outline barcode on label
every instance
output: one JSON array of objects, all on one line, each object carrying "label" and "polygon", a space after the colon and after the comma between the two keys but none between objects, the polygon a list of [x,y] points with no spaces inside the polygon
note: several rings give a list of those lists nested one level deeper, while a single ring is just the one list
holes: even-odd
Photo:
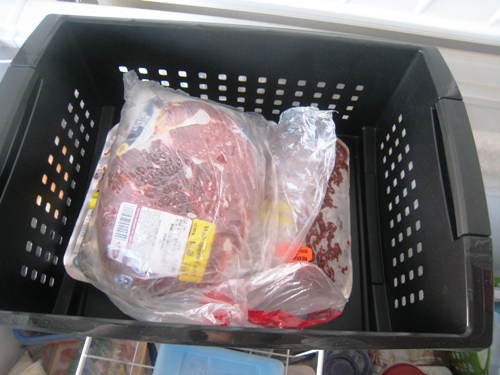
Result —
[{"label": "barcode on label", "polygon": [[113,238],[116,240],[127,242],[130,234],[130,230],[137,206],[138,205],[127,203],[122,203],[119,210],[113,233]]}]

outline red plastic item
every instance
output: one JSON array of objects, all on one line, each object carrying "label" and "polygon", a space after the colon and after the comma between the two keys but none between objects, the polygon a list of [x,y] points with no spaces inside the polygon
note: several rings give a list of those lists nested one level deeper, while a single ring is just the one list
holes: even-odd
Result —
[{"label": "red plastic item", "polygon": [[392,366],[386,369],[381,375],[425,375],[425,373],[423,372],[415,366],[410,364],[403,363],[399,363]]}]

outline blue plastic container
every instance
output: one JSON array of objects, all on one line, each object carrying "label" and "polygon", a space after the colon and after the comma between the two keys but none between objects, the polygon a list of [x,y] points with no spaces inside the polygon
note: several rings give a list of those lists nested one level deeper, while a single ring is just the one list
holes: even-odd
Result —
[{"label": "blue plastic container", "polygon": [[279,360],[253,355],[223,348],[190,346],[164,344],[160,346],[153,375],[285,375],[285,367]]}]

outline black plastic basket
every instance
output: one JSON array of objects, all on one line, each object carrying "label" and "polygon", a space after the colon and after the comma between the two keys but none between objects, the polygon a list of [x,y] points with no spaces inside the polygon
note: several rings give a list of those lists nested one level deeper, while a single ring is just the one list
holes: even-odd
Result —
[{"label": "black plastic basket", "polygon": [[[477,155],[467,115],[458,89],[438,49],[372,39],[277,29],[49,16],[33,33],[16,56],[0,87],[0,311],[0,323],[20,328],[160,342],[255,347],[318,348],[484,348],[491,343],[492,311],[492,248],[485,195]],[[351,155],[351,216],[354,288],[343,315],[330,323],[308,330],[249,329],[136,322],[120,313],[100,291],[66,276],[62,259],[107,131],[118,121],[123,101],[122,71],[136,69],[140,77],[247,110],[259,112],[276,121],[281,111],[296,105],[311,105],[336,110],[337,135],[348,145]]]}]

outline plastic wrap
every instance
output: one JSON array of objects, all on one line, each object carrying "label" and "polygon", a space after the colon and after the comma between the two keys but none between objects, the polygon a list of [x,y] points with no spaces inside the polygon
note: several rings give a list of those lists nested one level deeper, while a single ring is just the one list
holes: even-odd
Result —
[{"label": "plastic wrap", "polygon": [[335,161],[336,134],[331,112],[310,108],[293,108],[283,113],[279,124],[272,123],[255,113],[246,113],[208,101],[190,97],[184,93],[167,89],[154,82],[141,82],[133,72],[124,75],[126,101],[98,199],[78,256],[78,262],[85,277],[105,293],[125,313],[140,320],[227,325],[254,325],[301,328],[332,319],[342,311],[347,299],[329,277],[316,265],[302,262],[290,264],[320,209]]}]

